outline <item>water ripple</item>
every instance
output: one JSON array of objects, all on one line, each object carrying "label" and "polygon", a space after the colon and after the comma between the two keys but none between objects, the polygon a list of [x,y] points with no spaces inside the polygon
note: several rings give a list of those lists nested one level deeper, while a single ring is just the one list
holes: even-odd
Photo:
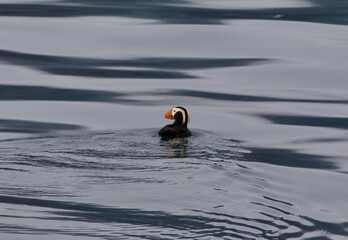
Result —
[{"label": "water ripple", "polygon": [[241,9],[215,8],[211,9],[203,7],[199,7],[199,3],[195,4],[198,6],[192,6],[189,1],[177,0],[165,1],[142,1],[132,0],[127,2],[120,0],[88,1],[74,0],[66,0],[47,3],[34,3],[30,4],[20,3],[13,4],[7,3],[0,4],[0,16],[37,17],[69,17],[92,16],[103,16],[124,17],[155,20],[167,24],[171,23],[180,24],[223,24],[224,20],[252,19],[259,20],[282,20],[291,21],[314,22],[333,24],[341,24],[346,25],[348,22],[348,15],[346,9],[347,5],[346,1],[342,1],[336,0],[335,3],[319,0],[310,0],[311,7],[272,8],[258,9]]},{"label": "water ripple", "polygon": [[[98,59],[44,55],[4,50],[0,50],[0,60],[9,64],[26,67],[46,72],[51,74],[58,75],[86,77],[111,78],[164,79],[196,78],[196,76],[178,70],[190,70],[229,67],[238,67],[266,63],[270,62],[275,60],[260,58],[177,58],[173,57],[169,58],[146,58],[111,60],[113,59]],[[118,68],[116,69],[108,69],[110,68]]]},{"label": "water ripple", "polygon": [[[2,208],[0,227],[2,234],[22,234],[33,235],[52,234],[109,239],[117,238],[152,239],[272,239],[303,238],[307,236],[322,236],[317,232],[325,232],[329,236],[348,236],[347,222],[321,220],[299,211],[299,202],[303,201],[303,195],[295,195],[288,199],[279,197],[284,188],[294,188],[291,183],[279,184],[265,174],[258,173],[266,166],[284,166],[305,169],[333,169],[337,167],[328,160],[321,157],[288,150],[263,149],[249,146],[244,142],[237,139],[227,139],[205,131],[194,129],[194,136],[188,139],[171,141],[160,141],[155,129],[137,129],[112,132],[84,132],[74,135],[42,136],[12,140],[1,141],[0,149],[2,153],[0,159],[2,177],[6,179],[10,174],[19,177],[14,179],[11,184],[0,188],[0,204]],[[46,181],[34,184],[37,172]],[[107,199],[96,197],[100,190],[108,195]],[[156,206],[151,205],[152,200],[142,201],[145,196],[150,199],[156,199]],[[126,203],[135,201],[138,207],[129,207]],[[22,169],[18,173],[6,169]],[[92,204],[86,196],[92,195]],[[282,190],[275,190],[278,184]],[[255,162],[262,163],[256,165],[250,164]]]},{"label": "water ripple", "polygon": [[0,119],[0,132],[21,133],[40,134],[47,133],[55,131],[64,131],[81,130],[86,129],[82,126],[69,124],[57,123],[53,123],[34,121],[19,120],[11,119]]},{"label": "water ripple", "polygon": [[[347,226],[348,222],[340,223],[336,223],[320,221],[306,216],[289,216],[291,213],[281,212],[281,216],[271,215],[273,214],[262,213],[259,218],[252,218],[214,212],[210,212],[198,210],[190,210],[191,214],[183,215],[170,213],[159,211],[146,211],[139,209],[120,208],[94,205],[85,203],[71,202],[42,199],[0,195],[0,203],[47,209],[45,216],[32,216],[24,217],[34,220],[62,222],[85,222],[91,225],[97,223],[110,224],[116,229],[123,226],[129,226],[118,233],[124,236],[131,236],[140,237],[144,227],[150,232],[149,239],[176,239],[179,237],[188,237],[196,239],[217,238],[256,239],[288,239],[294,237],[300,237],[312,232],[320,231],[324,231],[335,236],[348,236]],[[68,235],[91,236],[96,237],[100,234],[95,235],[87,231],[83,233],[66,227],[62,229],[57,228],[31,227],[2,223],[0,227],[4,233],[20,233],[31,234],[52,233]],[[113,236],[111,230],[103,230],[105,239]],[[11,219],[11,215],[4,215],[1,217]],[[260,217],[262,215],[267,217],[264,219]]]},{"label": "water ripple", "polygon": [[[257,115],[260,117],[267,120],[273,122],[271,123],[286,125],[303,126],[320,127],[331,128],[335,128],[343,130],[348,130],[348,118],[342,117],[329,117],[311,116],[289,115],[269,115],[263,114],[261,115]],[[340,139],[335,139],[332,141],[336,141]]]},{"label": "water ripple", "polygon": [[[213,162],[227,166],[232,163],[245,162],[260,162],[266,164],[299,168],[338,170],[338,166],[328,158],[320,155],[309,154],[290,149],[270,148],[249,146],[242,141],[227,139],[194,128],[194,136],[190,139],[186,139],[171,141],[163,141],[159,140],[155,129],[137,129],[103,133],[93,132],[80,133],[75,135],[46,136],[34,138],[3,141],[2,149],[9,149],[0,158],[10,162],[21,165],[81,169],[95,169],[111,171],[129,170],[136,171],[165,171],[176,170],[170,166],[157,165],[162,159],[181,158],[191,159],[191,166],[186,162],[185,167],[193,167],[197,164],[209,164]],[[6,147],[6,143],[12,145],[14,141],[21,144],[22,148],[12,152],[10,147]],[[37,149],[38,145],[44,143],[45,149]],[[137,164],[140,158],[143,165]],[[199,159],[198,163],[193,159]],[[200,160],[208,160],[206,162]]]},{"label": "water ripple", "polygon": [[314,103],[337,104],[348,104],[348,99],[315,99],[303,98],[305,99],[297,98],[281,98],[275,97],[257,96],[249,95],[235,94],[223,93],[207,91],[192,90],[178,89],[174,89],[170,90],[167,90],[156,93],[159,95],[172,96],[177,96],[190,97],[206,99],[213,100],[225,101],[246,102],[285,102]]},{"label": "water ripple", "polygon": [[[34,101],[64,101],[77,102],[110,102],[128,104],[135,104],[139,105],[148,104],[152,101],[125,99],[129,95],[125,93],[120,93],[108,91],[89,90],[81,89],[56,88],[52,87],[34,86],[8,85],[0,85],[0,101],[14,101],[23,100]],[[13,124],[15,124],[15,120]]]},{"label": "water ripple", "polygon": [[[168,90],[159,90],[143,92],[123,92],[96,90],[60,88],[40,86],[12,85],[0,85],[0,101],[30,100],[31,101],[60,101],[83,102],[100,102],[142,106],[145,105],[160,105],[171,96],[176,97],[180,96],[181,98],[185,97],[220,101],[243,102],[279,102],[302,103],[312,103],[316,104],[320,103],[331,104],[347,104],[348,100],[344,99],[312,99],[267,97],[262,96],[234,94],[206,91],[178,89]],[[345,128],[344,124],[345,118],[324,118],[318,122],[319,126],[327,124],[336,125]],[[303,116],[296,119],[290,120],[291,118],[287,116],[287,122],[292,122],[297,121],[297,124],[301,122],[306,126],[311,119],[305,120]],[[264,115],[259,116],[273,121],[282,122],[286,122],[281,116],[275,117]],[[152,100],[147,99],[149,96],[156,96],[165,98],[166,99]]]}]

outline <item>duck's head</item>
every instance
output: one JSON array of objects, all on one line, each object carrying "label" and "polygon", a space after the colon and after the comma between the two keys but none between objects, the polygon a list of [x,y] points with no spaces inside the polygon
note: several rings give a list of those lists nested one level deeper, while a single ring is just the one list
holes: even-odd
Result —
[{"label": "duck's head", "polygon": [[175,120],[173,124],[176,125],[180,125],[187,126],[187,125],[190,120],[190,118],[188,110],[186,108],[179,106],[178,106],[168,110],[165,114],[165,118],[173,120],[173,119]]}]

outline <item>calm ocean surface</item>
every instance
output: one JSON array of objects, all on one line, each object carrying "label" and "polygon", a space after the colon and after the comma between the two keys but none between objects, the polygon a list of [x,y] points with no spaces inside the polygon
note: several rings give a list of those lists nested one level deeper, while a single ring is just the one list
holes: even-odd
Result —
[{"label": "calm ocean surface", "polygon": [[[236,239],[339,239],[348,239],[348,0],[342,0],[58,0],[0,0],[0,240],[36,240],[197,239],[201,240]],[[174,141],[161,141],[156,132],[169,122],[163,116],[168,109],[180,105],[190,109],[192,138]]]}]

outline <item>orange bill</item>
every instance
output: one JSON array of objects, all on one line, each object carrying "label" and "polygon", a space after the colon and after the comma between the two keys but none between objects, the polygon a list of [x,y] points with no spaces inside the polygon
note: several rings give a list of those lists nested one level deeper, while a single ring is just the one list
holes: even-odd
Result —
[{"label": "orange bill", "polygon": [[174,119],[172,115],[172,109],[168,110],[165,114],[165,118],[170,119]]}]

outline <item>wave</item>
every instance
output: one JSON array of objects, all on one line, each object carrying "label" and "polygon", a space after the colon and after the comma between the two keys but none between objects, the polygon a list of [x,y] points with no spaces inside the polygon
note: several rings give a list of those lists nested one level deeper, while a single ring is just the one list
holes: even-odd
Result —
[{"label": "wave", "polygon": [[[251,202],[254,206],[263,210],[257,216],[249,217],[240,215],[193,209],[187,209],[185,215],[161,211],[152,211],[133,208],[121,208],[78,202],[71,202],[45,199],[0,195],[0,204],[5,204],[14,207],[22,207],[23,214],[19,213],[17,217],[24,223],[1,222],[0,227],[2,234],[30,234],[35,235],[48,234],[56,234],[70,236],[111,238],[112,237],[134,237],[134,239],[158,239],[176,239],[180,238],[203,239],[211,238],[256,239],[275,239],[304,238],[312,235],[320,237],[320,232],[324,232],[329,236],[348,237],[348,222],[332,222],[319,220],[303,215],[296,215],[280,208],[291,205],[271,198],[264,197],[262,202]],[[45,222],[43,221],[54,223],[54,227],[47,224],[39,225],[26,224],[26,221]],[[26,217],[24,213],[31,208],[36,209],[35,213]],[[73,226],[82,222],[87,226],[82,230]],[[10,220],[16,216],[2,214],[2,219]],[[73,225],[68,228],[67,221]]]},{"label": "wave", "polygon": [[181,70],[192,70],[231,67],[236,67],[247,66],[266,63],[276,61],[271,59],[257,58],[177,58],[173,57],[163,58],[148,58],[126,59],[102,59],[84,58],[61,56],[44,55],[18,52],[7,50],[0,50],[0,60],[6,63],[38,70],[55,75],[86,77],[111,78],[148,79],[169,79],[196,78],[197,76],[183,72]]},{"label": "wave", "polygon": [[0,119],[0,132],[15,133],[39,134],[48,133],[55,131],[66,131],[81,130],[86,129],[82,126],[69,124],[57,123],[51,123],[47,122],[19,120],[13,119]]},{"label": "wave", "polygon": [[298,126],[320,127],[329,128],[334,128],[344,130],[348,130],[348,118],[342,117],[329,117],[311,116],[289,115],[269,115],[263,114],[261,115],[256,115],[258,116],[269,121],[270,121],[275,124],[289,125]]},{"label": "wave", "polygon": [[[77,89],[69,88],[61,88],[41,86],[17,85],[0,85],[0,101],[58,101],[81,102],[93,102],[114,103],[128,105],[135,105],[139,106],[148,105],[161,105],[165,101],[167,101],[169,96],[179,96],[183,99],[186,97],[192,99],[193,98],[220,101],[243,102],[279,102],[302,103],[311,103],[316,104],[320,103],[329,104],[347,104],[348,100],[344,99],[319,99],[283,98],[249,95],[235,94],[205,91],[178,89],[164,90],[126,92],[122,92],[98,90]],[[339,124],[340,127],[345,120],[344,118],[340,119],[326,118],[327,124]],[[149,96],[162,97],[166,99],[152,100],[148,99]],[[273,117],[264,115],[264,118],[274,119]],[[280,116],[276,118],[280,121],[281,117]],[[329,123],[330,119],[334,122]],[[131,99],[135,97],[137,99]],[[300,119],[295,121],[301,121]]]},{"label": "wave", "polygon": [[[198,129],[192,129],[194,134],[192,138],[169,141],[163,141],[157,136],[156,129],[128,129],[128,130],[96,132],[88,131],[72,134],[64,134],[7,140],[2,140],[0,146],[1,180],[5,178],[7,184],[0,187],[0,204],[2,208],[0,226],[2,236],[11,236],[20,234],[37,236],[55,234],[66,237],[86,237],[108,239],[116,238],[133,239],[177,239],[181,238],[198,239],[277,239],[323,237],[323,232],[328,236],[348,237],[348,222],[313,217],[310,213],[306,213],[300,204],[308,200],[300,194],[293,194],[293,181],[300,176],[292,177],[287,168],[307,168],[306,174],[316,174],[317,169],[334,169],[335,165],[325,158],[289,150],[263,149],[252,146],[239,139],[224,138],[214,133]],[[294,186],[300,192],[313,182],[303,182],[304,187]],[[265,166],[271,166],[271,172],[278,171],[272,178]],[[13,180],[9,182],[7,178],[11,174]],[[298,174],[299,169],[292,171]],[[320,173],[324,179],[328,177]],[[35,178],[41,179],[36,183]],[[291,189],[291,193],[284,193]]]},{"label": "wave", "polygon": [[251,9],[239,9],[217,8],[211,9],[198,6],[192,6],[189,1],[180,0],[160,1],[142,1],[132,0],[127,2],[120,0],[88,1],[74,0],[63,0],[52,3],[34,3],[30,4],[24,3],[4,3],[0,4],[0,16],[35,17],[71,17],[94,16],[128,17],[130,18],[155,20],[162,23],[167,24],[223,24],[225,20],[238,20],[242,19],[255,20],[279,20],[309,22],[348,25],[348,14],[345,10],[347,7],[347,2],[343,0],[337,0],[328,2],[323,0],[309,0],[311,6],[304,7]]},{"label": "wave", "polygon": [[[222,165],[237,164],[244,162],[257,162],[279,166],[302,168],[337,170],[338,166],[328,158],[318,155],[302,153],[297,150],[249,146],[243,141],[221,137],[212,133],[197,129],[193,129],[194,134],[192,138],[167,141],[160,140],[157,134],[157,129],[133,129],[128,130],[109,132],[100,132],[84,131],[73,134],[62,134],[56,135],[52,132],[49,136],[42,136],[1,141],[5,150],[6,143],[12,146],[15,141],[18,147],[12,152],[10,147],[0,158],[11,164],[20,165],[83,169],[118,170],[122,169],[127,170],[131,169],[136,170],[159,171],[173,170],[171,166],[166,167],[149,164],[148,169],[138,165],[138,161],[155,161],[176,158],[185,158],[193,160],[192,165],[188,164],[184,167],[195,167],[195,164],[202,165],[214,162]],[[50,128],[63,129],[63,126],[47,124]],[[46,148],[42,149],[38,146],[44,141]],[[41,127],[35,123],[31,130]]]}]

